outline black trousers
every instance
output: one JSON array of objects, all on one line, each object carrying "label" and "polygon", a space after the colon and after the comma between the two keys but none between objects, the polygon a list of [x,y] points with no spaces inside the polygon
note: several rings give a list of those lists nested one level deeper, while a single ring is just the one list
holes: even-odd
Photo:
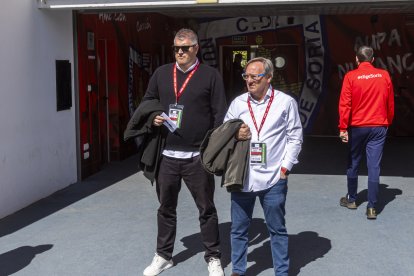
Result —
[{"label": "black trousers", "polygon": [[177,214],[176,210],[179,193],[181,189],[181,183],[183,179],[194,200],[199,211],[199,218],[202,241],[205,248],[205,259],[207,263],[210,257],[220,258],[220,243],[217,212],[213,201],[215,187],[214,176],[206,172],[202,166],[199,156],[187,159],[177,159],[163,156],[161,162],[156,184],[158,198],[160,205],[157,215],[158,225],[157,248],[157,254],[168,260],[171,260],[176,236]]}]

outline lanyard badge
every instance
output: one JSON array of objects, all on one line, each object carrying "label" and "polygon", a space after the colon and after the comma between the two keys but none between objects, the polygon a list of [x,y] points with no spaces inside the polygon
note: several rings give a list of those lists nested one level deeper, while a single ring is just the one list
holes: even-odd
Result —
[{"label": "lanyard badge", "polygon": [[252,142],[250,145],[250,164],[253,165],[266,165],[266,143]]},{"label": "lanyard badge", "polygon": [[184,105],[171,104],[169,106],[169,117],[175,124],[177,128],[179,128],[181,127],[183,112]]}]

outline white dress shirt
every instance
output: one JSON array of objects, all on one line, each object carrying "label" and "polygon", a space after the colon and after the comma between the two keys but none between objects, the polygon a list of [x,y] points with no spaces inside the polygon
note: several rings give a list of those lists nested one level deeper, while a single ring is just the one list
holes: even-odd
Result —
[{"label": "white dress shirt", "polygon": [[274,98],[267,115],[266,119],[260,132],[260,136],[258,139],[258,134],[248,107],[248,97],[259,129],[272,92],[272,87],[270,86],[263,100],[259,102],[253,99],[248,91],[234,99],[229,108],[224,120],[225,121],[232,119],[241,119],[248,125],[252,134],[251,142],[257,142],[266,143],[267,156],[266,165],[249,165],[249,168],[243,190],[245,192],[266,190],[276,184],[280,178],[280,170],[282,166],[289,170],[298,162],[298,157],[303,140],[302,127],[296,101],[291,97],[278,90],[274,90]]}]

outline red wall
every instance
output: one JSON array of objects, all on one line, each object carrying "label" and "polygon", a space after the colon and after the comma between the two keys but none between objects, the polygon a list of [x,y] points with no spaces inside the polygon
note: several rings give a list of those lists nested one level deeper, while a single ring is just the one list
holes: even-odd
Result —
[{"label": "red wall", "polygon": [[[77,14],[79,100],[80,104],[80,141],[82,154],[82,176],[84,177],[99,170],[100,166],[107,162],[107,148],[106,116],[109,116],[109,153],[111,161],[125,158],[135,152],[135,146],[133,142],[125,143],[123,139],[123,133],[130,116],[130,112],[137,106],[144,94],[150,76],[153,70],[162,63],[171,61],[172,57],[170,49],[173,39],[173,31],[169,27],[171,23],[168,18],[158,14],[118,13],[102,13],[98,14]],[[109,111],[106,115],[106,87],[108,91],[108,99]],[[88,34],[93,33],[93,38],[89,37],[89,43],[95,45],[88,50]],[[89,149],[84,150],[84,144],[89,144]],[[88,85],[92,86],[92,91],[88,91]],[[89,152],[89,158],[85,157]]]},{"label": "red wall", "polygon": [[[256,40],[259,34],[264,44],[298,44],[299,54],[298,61],[299,79],[297,83],[303,86],[296,91],[302,119],[306,122],[305,133],[316,135],[337,135],[338,117],[337,113],[338,99],[344,73],[354,67],[355,49],[361,44],[367,44],[374,47],[378,66],[386,68],[391,74],[395,89],[396,114],[394,123],[390,129],[390,136],[414,136],[414,78],[412,77],[414,69],[414,27],[402,14],[376,16],[368,15],[341,16],[261,17],[192,20],[187,23],[199,29],[201,51],[200,55],[201,61],[214,66],[218,65],[218,45],[231,45],[232,37],[245,36],[248,44],[259,44]],[[98,170],[102,164],[106,164],[108,154],[111,161],[122,159],[134,153],[136,148],[133,142],[129,143],[123,142],[123,132],[132,113],[144,94],[151,74],[159,65],[173,61],[171,47],[175,31],[182,26],[187,26],[185,20],[178,20],[151,13],[102,13],[98,14],[77,14],[78,68],[80,111],[80,134],[82,157],[82,175],[86,176]],[[106,116],[109,116],[109,153],[106,144]],[[106,115],[106,90],[108,90],[109,111]],[[94,33],[89,43],[95,46],[88,50],[88,34]],[[317,69],[321,66],[318,73],[310,74]],[[88,92],[88,85],[92,86],[92,91]],[[84,144],[89,144],[89,148],[84,148]]]}]

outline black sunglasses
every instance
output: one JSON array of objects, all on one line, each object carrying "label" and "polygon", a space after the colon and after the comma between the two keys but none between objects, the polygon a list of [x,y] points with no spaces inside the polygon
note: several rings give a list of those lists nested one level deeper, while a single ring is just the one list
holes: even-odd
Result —
[{"label": "black sunglasses", "polygon": [[181,48],[182,52],[188,52],[190,48],[195,46],[198,44],[193,44],[195,45],[183,46],[179,46],[173,45],[172,48],[174,52],[178,53]]}]

